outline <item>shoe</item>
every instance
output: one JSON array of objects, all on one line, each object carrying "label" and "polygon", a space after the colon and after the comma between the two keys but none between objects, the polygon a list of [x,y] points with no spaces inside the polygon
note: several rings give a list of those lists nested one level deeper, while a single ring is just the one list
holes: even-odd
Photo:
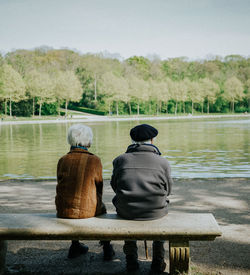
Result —
[{"label": "shoe", "polygon": [[113,258],[115,254],[115,252],[112,245],[109,242],[108,244],[104,244],[103,247],[103,260],[106,261],[111,261]]},{"label": "shoe", "polygon": [[160,273],[164,272],[164,271],[166,268],[166,262],[165,264],[164,260],[153,260],[151,266],[151,270],[154,272]]},{"label": "shoe", "polygon": [[89,248],[88,247],[87,245],[82,244],[79,242],[78,241],[75,245],[75,243],[70,246],[68,254],[68,258],[72,259],[73,258],[79,257],[79,256],[87,253]]},{"label": "shoe", "polygon": [[133,256],[127,255],[126,258],[126,268],[128,272],[133,272],[138,270],[139,268],[139,264],[137,258],[136,258]]}]

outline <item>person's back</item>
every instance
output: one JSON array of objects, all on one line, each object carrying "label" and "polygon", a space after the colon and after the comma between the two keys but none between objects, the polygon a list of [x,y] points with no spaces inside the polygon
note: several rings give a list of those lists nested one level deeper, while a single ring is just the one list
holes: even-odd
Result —
[{"label": "person's back", "polygon": [[102,173],[102,166],[99,158],[86,150],[78,147],[73,147],[68,154],[62,157],[58,162],[57,175],[57,193],[56,200],[57,216],[63,218],[89,218],[100,214],[106,211],[101,209],[102,203],[102,190],[103,186]]},{"label": "person's back", "polygon": [[119,215],[127,219],[144,220],[157,219],[167,214],[167,207],[168,201],[167,197],[171,190],[170,167],[166,159],[160,157],[158,149],[151,144],[134,144],[129,146],[127,152],[121,155],[114,160],[114,169],[111,184],[116,194],[113,200],[113,202]]},{"label": "person's back", "polygon": [[[117,214],[126,219],[139,220],[150,220],[157,219],[166,215],[168,202],[167,196],[171,193],[172,180],[170,174],[170,167],[167,160],[161,157],[158,148],[153,145],[153,139],[159,132],[153,127],[147,124],[143,124],[135,127],[130,131],[130,135],[134,144],[130,145],[125,153],[117,157],[113,162],[113,172],[111,181],[111,185],[115,193],[113,203],[116,208]],[[151,267],[152,271],[161,272],[165,269],[166,265],[164,261],[164,241],[153,241],[153,258]],[[139,269],[136,240],[133,241],[125,241],[123,249],[126,255],[127,267],[128,272]]]}]

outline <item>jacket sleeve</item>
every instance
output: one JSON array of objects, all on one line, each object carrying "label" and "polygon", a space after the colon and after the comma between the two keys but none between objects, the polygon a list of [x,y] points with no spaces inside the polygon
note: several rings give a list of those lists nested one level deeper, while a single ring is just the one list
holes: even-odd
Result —
[{"label": "jacket sleeve", "polygon": [[101,160],[98,158],[96,158],[95,163],[96,176],[95,179],[96,185],[101,185],[102,187],[103,183],[102,171],[102,167]]},{"label": "jacket sleeve", "polygon": [[166,170],[166,176],[167,180],[166,184],[167,196],[171,194],[173,181],[171,175],[171,169],[169,164],[167,161]]},{"label": "jacket sleeve", "polygon": [[99,158],[97,158],[96,165],[96,176],[95,183],[96,187],[97,201],[96,211],[95,216],[105,213],[106,213],[106,208],[103,202],[102,203],[103,187],[103,183],[102,170],[102,166],[101,162]]},{"label": "jacket sleeve", "polygon": [[117,183],[116,179],[117,177],[117,163],[116,158],[113,162],[113,170],[111,180],[111,186],[114,192],[116,193],[117,187]]},{"label": "jacket sleeve", "polygon": [[59,186],[61,178],[61,169],[62,159],[63,158],[59,159],[57,166],[57,180],[56,191],[55,202],[57,206],[57,199],[59,190]]},{"label": "jacket sleeve", "polygon": [[58,182],[60,175],[60,173],[62,161],[63,158],[60,158],[57,165],[57,182]]}]

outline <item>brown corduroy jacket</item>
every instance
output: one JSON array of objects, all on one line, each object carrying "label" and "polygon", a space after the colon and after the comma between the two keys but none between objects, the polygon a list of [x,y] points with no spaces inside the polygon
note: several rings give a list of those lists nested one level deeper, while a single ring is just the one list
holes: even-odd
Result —
[{"label": "brown corduroy jacket", "polygon": [[62,218],[89,218],[106,212],[105,206],[102,202],[103,181],[102,174],[102,166],[101,161],[98,157],[84,149],[78,148],[74,148],[67,154],[60,159],[57,166],[57,179],[56,196],[55,200],[57,212],[57,217]]}]

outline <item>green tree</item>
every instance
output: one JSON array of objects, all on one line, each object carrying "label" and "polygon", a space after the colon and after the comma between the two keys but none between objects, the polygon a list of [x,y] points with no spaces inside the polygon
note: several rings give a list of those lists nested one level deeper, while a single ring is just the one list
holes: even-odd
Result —
[{"label": "green tree", "polygon": [[169,81],[169,85],[170,89],[171,99],[175,101],[175,116],[177,113],[178,102],[182,100],[179,84],[179,82],[175,81]]},{"label": "green tree", "polygon": [[116,114],[119,115],[119,102],[122,101],[127,103],[129,101],[128,92],[128,86],[127,82],[123,77],[119,77],[115,76],[112,72],[106,72],[102,77],[101,84],[102,82],[102,87],[104,91],[105,95],[105,99],[108,104],[109,114],[111,113],[111,106],[112,102],[116,102]]},{"label": "green tree", "polygon": [[172,58],[168,60],[163,61],[162,64],[162,69],[166,76],[167,77],[168,77],[175,81],[183,80],[185,77],[187,70],[188,65],[187,58],[185,57],[182,57],[178,58]]},{"label": "green tree", "polygon": [[166,107],[166,113],[168,112],[167,108],[168,104],[168,102],[171,98],[171,90],[172,80],[168,78],[164,81],[153,81],[149,82],[149,88],[150,94],[153,100],[156,100],[157,104],[157,111],[156,109],[157,114],[162,112],[162,103],[165,103]]},{"label": "green tree", "polygon": [[71,50],[67,49],[58,49],[56,50],[52,49],[36,48],[35,50],[37,54],[37,58],[36,59],[39,64],[39,67],[45,67],[47,71],[51,70],[53,67],[53,70],[58,71],[56,70],[65,71],[76,71],[76,70],[80,65],[81,60],[79,54]]},{"label": "green tree", "polygon": [[[185,107],[185,103],[188,99],[188,88],[187,79],[185,79],[183,80],[178,82],[177,85],[179,101],[182,101],[183,109],[183,113],[187,112],[186,111]],[[177,112],[177,109],[176,110]]]},{"label": "green tree", "polygon": [[37,93],[38,88],[37,85],[37,78],[39,78],[39,73],[37,71],[33,70],[27,73],[24,79],[24,80],[26,84],[26,90],[28,97],[32,99],[32,114],[34,117],[35,113],[35,101]]},{"label": "green tree", "polygon": [[134,100],[136,102],[137,106],[137,114],[140,115],[140,107],[141,103],[147,101],[149,98],[149,90],[148,83],[142,79],[139,78],[135,76],[130,76],[128,80],[129,92],[130,95],[133,101]]},{"label": "green tree", "polygon": [[68,110],[68,105],[69,101],[71,101],[75,102],[80,100],[82,95],[82,89],[81,84],[79,80],[74,73],[75,72],[69,71],[59,71],[55,74],[54,79],[54,92],[55,96],[59,102],[58,104],[60,108],[60,101],[63,100],[65,101],[66,116],[67,116]]},{"label": "green tree", "polygon": [[35,103],[36,99],[39,105],[39,116],[41,116],[41,112],[43,103],[45,102],[47,103],[52,102],[56,99],[53,93],[53,83],[51,78],[49,74],[47,73],[34,70],[32,70],[26,74],[25,79],[28,94],[33,100],[33,115],[35,115]]},{"label": "green tree", "polygon": [[160,101],[161,103],[161,98],[158,82],[154,80],[150,80],[151,81],[148,81],[149,99],[149,113],[153,112],[152,111],[152,102],[156,101],[156,113],[158,116]]},{"label": "green tree", "polygon": [[11,52],[7,53],[6,58],[5,56],[6,63],[10,64],[22,77],[24,77],[27,71],[34,70],[35,68],[35,55],[34,51],[26,50],[18,50]]},{"label": "green tree", "polygon": [[82,88],[82,97],[79,103],[82,107],[83,106],[91,108],[94,108],[96,104],[94,104],[93,99],[94,90],[93,87],[93,82],[94,82],[91,74],[86,68],[80,67],[76,69],[76,74],[81,84]]},{"label": "green tree", "polygon": [[[41,107],[48,109],[53,105],[53,111],[60,103],[49,104],[54,100],[67,102],[61,95],[60,91],[55,87],[58,71],[63,72],[71,71],[75,73],[82,86],[82,97],[80,101],[74,104],[94,108],[99,108],[108,104],[115,104],[118,113],[127,109],[127,103],[130,115],[137,104],[137,113],[144,113],[147,105],[150,109],[145,112],[152,113],[152,107],[157,108],[157,112],[161,112],[162,106],[167,105],[175,114],[181,110],[177,107],[182,105],[184,114],[191,100],[193,109],[201,104],[203,112],[203,104],[207,104],[207,111],[228,112],[227,101],[231,102],[232,109],[242,110],[246,108],[249,93],[248,82],[250,71],[250,59],[237,55],[230,55],[225,57],[211,56],[206,60],[190,61],[184,57],[161,60],[157,57],[149,57],[133,56],[123,61],[116,60],[117,56],[108,54],[91,54],[81,55],[77,52],[66,49],[56,50],[46,46],[30,50],[17,50],[10,52],[3,56],[0,55],[0,68],[4,63],[9,65],[26,80],[31,79],[31,83],[27,82],[27,93],[33,101],[33,114],[35,110],[35,103],[39,103],[39,113],[41,113]],[[30,87],[34,81],[31,76],[34,71],[41,72],[48,83],[49,88],[37,90]],[[101,82],[103,81],[102,76],[107,73],[113,73],[114,79],[112,96],[102,89]],[[228,81],[233,77],[237,78],[244,87],[244,92],[237,93],[231,88],[237,86],[237,81]],[[5,110],[9,101],[6,97],[0,82],[0,93],[1,101],[5,101]],[[15,106],[19,113],[25,104],[20,102],[20,110],[17,102]],[[168,98],[172,89],[171,100]],[[240,102],[234,107],[236,100]],[[221,92],[217,92],[219,86]],[[42,103],[48,102],[48,106]],[[43,90],[42,96],[39,94]]]},{"label": "green tree", "polygon": [[205,72],[203,63],[200,61],[189,61],[188,64],[187,68],[185,72],[185,77],[187,77],[192,81],[197,81],[201,78],[204,78],[205,76]]},{"label": "green tree", "polygon": [[245,86],[246,88],[246,95],[245,96],[247,100],[248,104],[248,110],[250,113],[250,80],[249,78],[246,82]]},{"label": "green tree", "polygon": [[130,71],[127,73],[131,74],[135,74],[138,78],[142,78],[145,80],[147,80],[149,78],[150,74],[151,65],[150,61],[146,58],[141,56],[133,56],[124,61],[126,62],[124,63],[128,65],[127,69]]},{"label": "green tree", "polygon": [[[117,77],[116,86],[117,84],[117,88],[116,97],[115,95],[114,99],[116,102],[116,110],[118,116],[118,104],[120,101],[128,104],[129,106],[130,102],[130,98],[128,84],[127,80],[123,77]],[[130,113],[131,115],[131,111],[130,109]]]},{"label": "green tree", "polygon": [[[115,70],[113,69],[117,68],[117,64],[114,60],[114,62],[109,59],[105,59],[98,55],[88,55],[90,54],[83,56],[81,60],[81,67],[85,68],[90,74],[93,80],[94,96],[94,100],[95,104],[97,104],[98,94],[97,95],[98,89],[98,83],[104,73]],[[113,67],[114,64],[114,68]]]},{"label": "green tree", "polygon": [[[214,82],[211,80],[207,78],[203,78],[205,79],[200,80],[201,86],[201,93],[203,97],[207,99],[207,113],[209,113],[209,105],[210,103],[214,103],[216,101],[217,95],[218,94],[220,90],[219,85]],[[202,105],[203,107],[203,104]],[[202,109],[203,111],[203,108]]]},{"label": "green tree", "polygon": [[0,100],[4,100],[4,92],[2,88],[3,88],[3,79],[2,81],[3,73],[3,66],[2,61],[3,63],[2,58],[0,54]]},{"label": "green tree", "polygon": [[199,82],[194,81],[190,81],[187,79],[186,78],[186,83],[188,91],[188,97],[191,102],[192,112],[193,115],[194,105],[196,103],[201,103],[204,99],[201,92],[201,86]]},{"label": "green tree", "polygon": [[192,85],[189,83],[191,83],[189,79],[185,79],[181,81],[173,81],[170,79],[167,80],[168,83],[170,95],[170,98],[175,101],[175,115],[177,114],[178,108],[178,103],[181,102],[183,103],[183,111],[185,114],[185,106],[184,104],[185,102],[188,98],[188,85]]},{"label": "green tree", "polygon": [[232,112],[234,112],[234,108],[235,102],[236,102],[240,100],[244,97],[244,93],[243,92],[244,90],[242,82],[237,78],[233,76],[233,77],[227,79],[224,85],[224,95],[223,93],[224,98],[230,102],[231,102],[231,106]]},{"label": "green tree", "polygon": [[162,82],[162,99],[164,103],[165,101],[166,109],[166,113],[168,113],[168,103],[171,98],[171,84],[172,80],[168,78],[167,78],[163,81]]},{"label": "green tree", "polygon": [[[115,75],[111,72],[108,72],[103,75],[102,74],[101,82],[101,86],[105,95],[105,101],[106,101],[108,105],[108,110],[110,115],[112,112],[111,107],[112,103],[114,100],[115,95],[117,92],[117,80]],[[118,113],[118,110],[117,111]]]},{"label": "green tree", "polygon": [[18,102],[14,102],[12,107],[12,111],[13,115],[21,117],[30,117],[32,114],[32,100],[30,99],[22,100]]},{"label": "green tree", "polygon": [[100,84],[102,92],[105,96],[105,102],[108,106],[108,109],[109,115],[112,113],[111,106],[112,105],[114,89],[113,82],[114,75],[112,73],[108,72],[104,74],[103,74],[101,78]]},{"label": "green tree", "polygon": [[149,71],[150,77],[151,79],[160,81],[163,80],[164,76],[164,73],[161,67],[161,60],[159,59],[156,59],[152,60],[152,61],[150,65]]},{"label": "green tree", "polygon": [[1,87],[1,91],[2,91],[1,95],[5,100],[5,114],[7,114],[7,102],[9,99],[9,115],[12,116],[12,101],[17,102],[25,98],[25,85],[23,80],[19,73],[14,70],[11,65],[5,64],[4,64],[2,68],[1,83],[2,83]]}]

